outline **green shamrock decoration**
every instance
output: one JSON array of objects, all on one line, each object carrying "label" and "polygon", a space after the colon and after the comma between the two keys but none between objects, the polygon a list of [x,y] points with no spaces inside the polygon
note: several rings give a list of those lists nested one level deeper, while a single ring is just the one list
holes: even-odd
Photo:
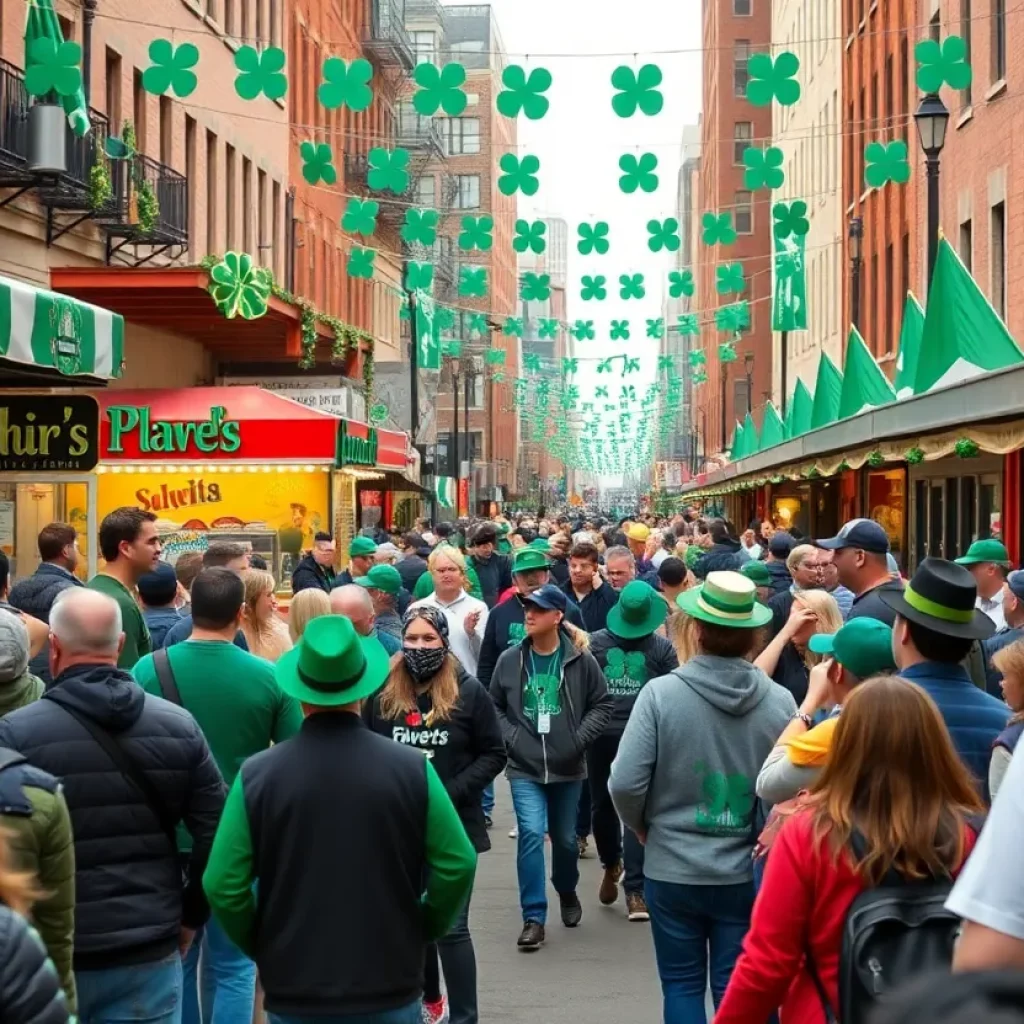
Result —
[{"label": "green shamrock decoration", "polygon": [[445,306],[441,306],[436,309],[435,321],[440,331],[450,331],[454,329],[456,321],[456,313],[452,308]]},{"label": "green shamrock decoration", "polygon": [[623,372],[623,376],[636,372],[639,372],[640,366],[640,362],[639,358],[626,358],[624,362]]},{"label": "green shamrock decoration", "polygon": [[524,369],[528,372],[535,373],[539,373],[542,369],[540,357],[537,353],[526,353],[523,358]]},{"label": "green shamrock decoration", "polygon": [[692,297],[695,292],[695,286],[692,270],[684,270],[682,271],[671,271],[669,274],[669,294],[671,298]]},{"label": "green shamrock decoration", "polygon": [[506,375],[502,371],[492,372],[491,379],[496,383],[504,383]]},{"label": "green shamrock decoration", "polygon": [[719,330],[728,331],[735,333],[750,327],[749,306],[747,300],[738,302],[722,306],[716,310],[714,315],[715,325]]},{"label": "green shamrock decoration", "polygon": [[778,203],[773,206],[772,213],[774,221],[773,231],[776,238],[782,240],[792,235],[799,236],[806,235],[809,230],[809,222],[807,218],[807,203],[802,200],[795,200],[790,204]]},{"label": "green shamrock decoration", "polygon": [[716,272],[716,289],[719,295],[726,295],[732,293],[742,293],[745,286],[742,264],[738,263],[718,265]]},{"label": "green shamrock decoration", "polygon": [[653,153],[644,153],[638,158],[631,154],[624,154],[619,161],[619,167],[624,172],[619,180],[620,189],[623,193],[630,194],[634,193],[639,189],[647,193],[653,193],[658,187],[658,177],[655,171],[658,165],[658,159]]},{"label": "green shamrock decoration", "polygon": [[349,64],[337,57],[330,57],[324,61],[322,69],[324,82],[319,86],[318,95],[320,104],[331,111],[343,106],[355,112],[362,112],[369,108],[373,99],[373,92],[369,84],[373,76],[373,68],[369,61],[362,58],[355,59]]},{"label": "green shamrock decoration", "polygon": [[409,189],[410,177],[408,169],[409,161],[409,151],[400,147],[392,151],[382,147],[375,147],[368,152],[368,184],[370,188],[379,191],[389,190],[398,195],[404,194]]},{"label": "green shamrock decoration", "polygon": [[782,150],[777,147],[769,147],[764,150],[748,146],[744,151],[743,162],[746,169],[744,173],[744,187],[752,191],[763,188],[776,189],[783,187],[785,174],[782,168],[784,157]]},{"label": "green shamrock decoration", "polygon": [[543,318],[538,321],[538,337],[541,339],[553,339],[557,338],[559,322],[556,318]]},{"label": "green shamrock decoration", "polygon": [[720,214],[708,211],[704,213],[702,219],[702,237],[705,245],[712,246],[717,244],[730,245],[736,241],[737,234],[732,224],[732,216],[728,212]]},{"label": "green shamrock decoration", "polygon": [[533,68],[528,77],[523,67],[519,65],[510,65],[503,71],[502,82],[505,88],[496,97],[496,109],[505,117],[516,118],[521,112],[528,120],[541,120],[549,110],[550,102],[544,94],[552,85],[552,75],[547,69],[540,67]]},{"label": "green shamrock decoration", "polygon": [[650,237],[647,245],[651,252],[659,252],[664,249],[670,251],[678,251],[680,247],[679,222],[672,217],[661,221],[654,219],[648,222],[647,227]]},{"label": "green shamrock decoration", "polygon": [[493,231],[494,221],[491,215],[483,216],[462,216],[462,229],[458,240],[459,248],[465,251],[479,250],[488,252],[493,246]]},{"label": "green shamrock decoration", "polygon": [[616,114],[623,118],[631,117],[639,110],[647,116],[654,116],[662,111],[664,99],[662,93],[657,87],[661,85],[663,77],[661,69],[656,65],[645,63],[636,74],[627,64],[617,67],[611,75],[611,84],[618,91],[612,100],[612,107]]},{"label": "green shamrock decoration", "polygon": [[422,116],[433,116],[440,110],[449,117],[456,117],[462,114],[469,102],[463,87],[467,77],[465,68],[461,63],[446,63],[442,69],[431,63],[421,63],[414,69],[413,80],[419,87],[413,98],[414,109]]},{"label": "green shamrock decoration", "polygon": [[235,78],[235,91],[243,100],[253,100],[262,94],[273,100],[279,100],[285,96],[287,89],[287,78],[283,71],[286,61],[285,51],[281,48],[272,46],[260,52],[251,46],[243,45],[236,51],[234,61],[236,69],[240,72]]},{"label": "green shamrock decoration", "polygon": [[579,239],[576,247],[581,255],[588,255],[594,253],[602,255],[609,251],[610,245],[608,240],[609,226],[607,222],[599,221],[592,224],[584,222],[578,225]]},{"label": "green shamrock decoration", "polygon": [[60,96],[71,96],[82,88],[82,74],[78,65],[81,59],[81,46],[69,40],[59,44],[53,39],[42,37],[34,40],[28,48],[28,63],[24,77],[24,88],[31,96],[43,97],[52,92]]},{"label": "green shamrock decoration", "polygon": [[583,301],[598,300],[603,300],[607,297],[606,282],[605,276],[601,275],[583,275],[581,279],[581,298]]},{"label": "green shamrock decoration", "polygon": [[791,51],[784,51],[775,58],[766,53],[750,55],[747,66],[749,75],[746,92],[747,99],[752,105],[760,107],[770,106],[773,100],[777,100],[781,106],[789,106],[796,103],[801,93],[800,84],[795,78],[800,66],[799,58]]},{"label": "green shamrock decoration", "polygon": [[462,342],[456,339],[450,339],[446,340],[441,340],[441,355],[451,358],[456,359],[460,357],[462,352]]},{"label": "green shamrock decoration", "polygon": [[737,358],[734,343],[730,342],[719,343],[718,350],[718,355],[720,363],[736,362]]},{"label": "green shamrock decoration", "polygon": [[434,267],[432,263],[426,262],[422,263],[410,260],[407,264],[405,283],[406,292],[419,291],[428,292],[432,290],[434,275]]},{"label": "green shamrock decoration", "polygon": [[665,325],[663,317],[655,319],[646,319],[646,338],[660,340],[664,337]]},{"label": "green shamrock decoration", "polygon": [[342,230],[348,233],[368,236],[373,234],[376,228],[376,221],[379,211],[379,202],[372,200],[361,200],[357,198],[349,198],[341,222]]},{"label": "green shamrock decoration", "polygon": [[678,314],[677,322],[680,333],[684,336],[700,336],[700,330],[698,314],[693,313]]},{"label": "green shamrock decoration", "polygon": [[209,273],[208,291],[217,307],[225,318],[231,319],[239,315],[245,319],[257,319],[267,312],[273,279],[269,269],[256,265],[250,255],[245,253],[227,252],[221,261],[212,267]]},{"label": "green shamrock decoration", "polygon": [[706,354],[703,350],[697,349],[693,349],[688,353],[689,363],[692,368],[696,368],[702,365],[706,364]]},{"label": "green shamrock decoration", "polygon": [[619,276],[620,290],[620,296],[622,300],[635,299],[641,299],[645,297],[644,276],[641,274],[624,274]]},{"label": "green shamrock decoration", "polygon": [[697,370],[692,377],[692,382],[694,385],[698,385],[706,383],[708,379],[707,373],[703,370]]},{"label": "green shamrock decoration", "polygon": [[540,168],[540,159],[533,155],[526,155],[520,160],[515,154],[507,153],[499,159],[499,167],[504,172],[498,179],[498,188],[505,195],[510,196],[520,191],[527,196],[533,196],[539,190],[539,181],[537,174]]},{"label": "green shamrock decoration", "polygon": [[488,327],[486,315],[481,313],[472,313],[469,315],[468,328],[469,332],[477,336],[482,336],[488,332]]},{"label": "green shamrock decoration", "polygon": [[354,247],[350,251],[347,267],[348,276],[355,278],[372,279],[374,271],[375,250],[367,248]]},{"label": "green shamrock decoration", "polygon": [[658,372],[665,371],[670,374],[675,370],[674,358],[670,355],[659,355],[658,359],[657,368]]},{"label": "green shamrock decoration", "polygon": [[916,45],[914,53],[918,66],[916,74],[917,85],[924,93],[938,93],[944,83],[954,90],[966,89],[971,83],[973,75],[971,66],[967,60],[967,46],[960,36],[953,35],[945,38],[941,44],[931,39],[920,40]]},{"label": "green shamrock decoration", "polygon": [[485,362],[490,365],[505,365],[506,359],[506,352],[502,349],[490,349],[485,354]]},{"label": "green shamrock decoration", "polygon": [[594,321],[590,320],[586,321],[580,320],[576,320],[570,332],[577,341],[593,340],[596,336],[594,328]]},{"label": "green shamrock decoration", "polygon": [[872,188],[882,188],[886,183],[905,184],[910,180],[910,169],[907,144],[901,139],[886,143],[876,141],[868,144],[864,149],[865,165],[865,183]]},{"label": "green shamrock decoration", "polygon": [[180,98],[185,98],[193,92],[197,85],[197,76],[191,69],[195,67],[199,60],[199,50],[193,43],[183,43],[176,47],[167,38],[159,38],[151,41],[147,52],[152,63],[142,74],[142,86],[147,92],[157,95],[163,95],[169,89]]},{"label": "green shamrock decoration", "polygon": [[546,250],[546,241],[544,237],[546,230],[546,223],[541,220],[530,222],[524,219],[520,219],[515,222],[515,236],[512,244],[516,252],[523,253],[531,249],[534,253],[541,254]]},{"label": "green shamrock decoration", "polygon": [[405,215],[405,220],[400,232],[402,240],[411,245],[417,244],[427,247],[432,247],[436,241],[439,216],[437,211],[426,209],[407,209]]},{"label": "green shamrock decoration", "polygon": [[476,298],[485,298],[487,294],[487,280],[486,267],[477,268],[464,265],[460,269],[460,278],[458,292],[461,297]]},{"label": "green shamrock decoration", "polygon": [[550,282],[550,274],[537,274],[530,272],[523,273],[521,288],[521,298],[525,301],[543,301],[549,298],[551,293]]},{"label": "green shamrock decoration", "polygon": [[524,326],[523,318],[509,316],[506,319],[502,328],[502,333],[508,336],[514,336],[520,338],[523,336]]},{"label": "green shamrock decoration", "polygon": [[300,144],[300,156],[303,162],[302,173],[305,180],[311,185],[317,185],[322,181],[328,185],[334,185],[337,179],[336,171],[332,163],[332,155],[330,147],[325,144],[306,141]]},{"label": "green shamrock decoration", "polygon": [[630,326],[628,320],[611,320],[610,340],[629,340],[630,336]]},{"label": "green shamrock decoration", "polygon": [[[624,400],[635,401],[636,399],[636,390],[635,385],[621,385],[620,398]],[[629,414],[624,414],[622,418],[623,419],[627,420],[631,418]]]}]

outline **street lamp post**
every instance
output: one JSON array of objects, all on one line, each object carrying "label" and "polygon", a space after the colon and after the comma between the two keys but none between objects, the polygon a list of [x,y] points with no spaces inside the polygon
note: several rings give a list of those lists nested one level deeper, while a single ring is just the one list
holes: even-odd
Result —
[{"label": "street lamp post", "polygon": [[449,461],[454,464],[453,475],[457,487],[460,476],[459,409],[459,389],[460,361],[456,358],[452,358],[451,363],[453,402],[453,419],[452,432],[454,452]]},{"label": "street lamp post", "polygon": [[752,413],[752,398],[754,354],[748,351],[744,356],[744,365],[746,376],[747,400],[747,414]]},{"label": "street lamp post", "polygon": [[860,322],[861,278],[863,226],[862,217],[856,216],[850,219],[848,230],[849,247],[851,266],[851,322],[859,332]]},{"label": "street lamp post", "polygon": [[940,156],[944,145],[950,113],[937,93],[930,93],[924,96],[914,115],[921,146],[926,158],[928,255],[927,283],[929,290],[937,254],[939,229],[940,183]]}]

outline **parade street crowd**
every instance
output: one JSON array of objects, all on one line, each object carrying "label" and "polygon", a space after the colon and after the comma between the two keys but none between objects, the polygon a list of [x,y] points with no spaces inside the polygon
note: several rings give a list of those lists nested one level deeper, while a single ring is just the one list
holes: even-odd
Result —
[{"label": "parade street crowd", "polygon": [[[1024,728],[1024,577],[997,538],[978,539],[954,561],[926,557],[905,577],[880,524],[857,518],[829,538],[804,538],[766,521],[735,525],[699,510],[609,518],[590,508],[417,524],[411,532],[364,531],[345,543],[318,533],[289,580],[278,580],[246,544],[212,540],[204,551],[164,560],[155,514],[126,506],[109,513],[99,528],[100,575],[85,581],[74,527],[57,521],[39,532],[39,567],[16,581],[0,553],[0,1023],[5,1024],[251,1024],[487,1024],[474,945],[473,893],[477,862],[497,843],[515,844],[520,928],[499,938],[529,971],[554,929],[565,929],[586,963],[587,917],[603,906],[657,965],[665,1024],[705,1024],[709,990],[717,1024],[1007,1023],[1024,1020],[1024,888],[1013,865],[1024,840],[1024,760],[1013,756]],[[581,888],[580,858],[597,856],[600,884]],[[515,811],[512,833],[494,827],[495,799]],[[527,983],[517,995],[524,1024],[538,1015]],[[589,965],[614,978],[618,961]]]}]

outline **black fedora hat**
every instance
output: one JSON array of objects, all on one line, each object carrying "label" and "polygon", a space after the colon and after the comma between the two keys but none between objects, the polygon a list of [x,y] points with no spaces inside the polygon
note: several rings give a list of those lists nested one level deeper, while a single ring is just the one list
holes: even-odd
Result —
[{"label": "black fedora hat", "polygon": [[989,617],[975,607],[977,592],[976,582],[970,572],[960,565],[938,558],[930,557],[923,560],[903,591],[878,591],[878,598],[901,617],[939,633],[965,639],[986,639],[995,632],[995,625]]}]

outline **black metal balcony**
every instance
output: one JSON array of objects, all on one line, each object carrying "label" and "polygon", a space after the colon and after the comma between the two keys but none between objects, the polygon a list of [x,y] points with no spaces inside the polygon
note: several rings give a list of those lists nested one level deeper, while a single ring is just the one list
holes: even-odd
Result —
[{"label": "black metal balcony", "polygon": [[344,154],[344,166],[345,186],[346,190],[354,190],[364,194],[369,194],[368,177],[369,168],[368,155],[362,152],[353,152],[348,148],[352,143],[352,139],[346,138],[346,150]]},{"label": "black metal balcony", "polygon": [[19,187],[25,177],[30,185],[35,179],[26,169],[28,148],[28,117],[29,97],[25,90],[22,71],[7,62],[0,59],[0,187]]},{"label": "black metal balcony", "polygon": [[[134,246],[138,265],[169,249],[188,247],[188,183],[186,177],[171,168],[147,156],[138,154],[128,160],[111,162],[112,198],[97,214],[107,234],[107,263],[129,246]],[[139,258],[138,249],[141,245],[152,250],[143,258]]]},{"label": "black metal balcony", "polygon": [[405,0],[370,0],[370,15],[364,40],[364,46],[369,56],[383,66],[398,67],[410,72],[415,65],[415,56],[411,39],[405,28]]}]

